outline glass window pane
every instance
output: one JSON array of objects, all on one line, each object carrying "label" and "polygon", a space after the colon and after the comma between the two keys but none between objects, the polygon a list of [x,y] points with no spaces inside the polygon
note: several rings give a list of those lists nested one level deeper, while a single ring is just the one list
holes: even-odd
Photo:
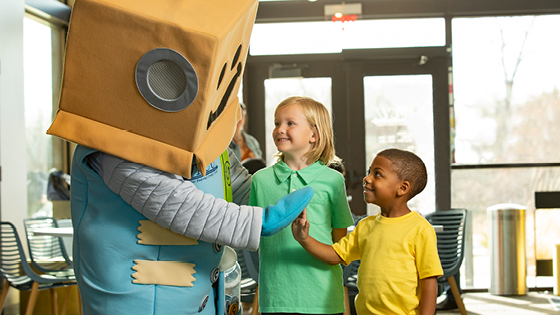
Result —
[{"label": "glass window pane", "polygon": [[560,41],[550,39],[557,37],[557,31],[560,27],[560,15],[542,16],[463,18],[457,18],[452,20],[453,46],[453,71],[456,127],[455,132],[455,163],[516,163],[559,162],[560,151],[556,135],[560,133],[560,126],[557,122],[560,118],[560,60],[557,55],[560,50]]},{"label": "glass window pane", "polygon": [[274,128],[274,113],[278,104],[285,99],[292,96],[304,96],[309,97],[321,103],[332,113],[332,100],[331,96],[332,78],[283,78],[281,79],[269,79],[265,80],[265,108],[266,148],[267,156],[263,158],[267,159],[267,165],[273,165],[277,160],[272,156],[278,152],[272,138],[272,132]]},{"label": "glass window pane", "polygon": [[477,288],[488,288],[490,284],[490,260],[488,244],[489,238],[487,208],[496,204],[513,203],[526,207],[526,223],[525,228],[526,244],[528,287],[543,286],[549,287],[553,285],[551,277],[540,277],[535,281],[535,248],[539,259],[551,259],[554,244],[558,243],[560,220],[557,210],[537,210],[536,215],[537,247],[534,246],[535,230],[533,226],[535,211],[534,191],[560,191],[560,168],[541,168],[466,169],[462,170],[452,170],[452,208],[465,208],[469,211],[470,223],[466,228],[471,231],[471,239],[467,239],[467,246],[472,246],[472,250],[466,250],[465,260],[463,266],[472,266],[472,273],[461,273],[466,278],[467,286]]},{"label": "glass window pane", "polygon": [[24,18],[24,98],[26,131],[28,191],[28,216],[36,214],[45,215],[52,215],[52,203],[47,200],[47,184],[49,171],[52,167],[52,149],[51,136],[46,135],[46,131],[50,125],[53,111],[52,57],[51,31],[50,27],[29,18]]},{"label": "glass window pane", "polygon": [[[558,162],[559,150],[555,136],[560,130],[557,123],[560,116],[559,74],[560,64],[556,53],[560,47],[560,43],[551,40],[560,26],[560,15],[543,16],[494,17],[474,18],[457,18],[452,20],[453,46],[454,112],[455,120],[454,158],[456,163],[473,164],[498,163],[537,163]],[[548,246],[538,234],[559,226],[552,218],[540,219],[537,215],[537,247],[534,246],[534,190],[550,191],[559,190],[557,178],[560,174],[558,168],[539,168],[467,169],[456,169],[452,171],[452,207],[466,207],[472,215],[472,238],[467,240],[467,246],[471,246],[473,255],[467,256],[464,263],[466,284],[476,288],[488,288],[490,279],[489,268],[487,218],[486,209],[490,206],[501,203],[513,203],[527,206],[526,234],[527,242],[528,286],[551,286],[547,277],[535,277],[535,249],[540,260],[549,256],[546,251]]]},{"label": "glass window pane", "polygon": [[[364,90],[366,137],[366,170],[370,165],[373,158],[377,152],[383,149],[392,147],[409,150],[420,156],[426,165],[428,173],[428,183],[423,192],[410,200],[409,207],[424,214],[435,211],[434,153],[432,83],[432,75],[400,75],[396,76],[370,76],[364,78]],[[379,213],[379,207],[368,204],[368,214]]]},{"label": "glass window pane", "polygon": [[302,54],[319,53],[337,53],[345,49],[384,48],[435,46],[445,46],[445,20],[441,18],[432,18],[429,19],[359,20],[352,22],[334,22],[330,21],[287,23],[271,23],[255,24],[251,38],[250,55],[258,55]]}]

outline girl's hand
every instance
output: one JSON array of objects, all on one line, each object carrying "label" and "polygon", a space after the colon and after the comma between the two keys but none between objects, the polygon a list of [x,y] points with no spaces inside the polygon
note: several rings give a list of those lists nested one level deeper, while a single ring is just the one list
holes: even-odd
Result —
[{"label": "girl's hand", "polygon": [[293,221],[292,226],[292,233],[295,239],[299,242],[305,241],[309,235],[309,222],[307,219],[306,209],[304,209],[300,215]]}]

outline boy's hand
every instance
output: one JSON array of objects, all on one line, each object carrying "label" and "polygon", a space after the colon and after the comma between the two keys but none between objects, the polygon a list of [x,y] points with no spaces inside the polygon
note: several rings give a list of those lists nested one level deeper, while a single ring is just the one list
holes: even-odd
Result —
[{"label": "boy's hand", "polygon": [[339,264],[343,261],[338,255],[331,245],[324,244],[309,236],[309,230],[310,224],[307,218],[307,213],[305,208],[300,215],[292,222],[292,233],[295,240],[299,242],[302,247],[315,258],[328,264],[333,265]]},{"label": "boy's hand", "polygon": [[295,239],[299,242],[305,241],[309,235],[309,222],[307,219],[306,209],[304,209],[300,215],[293,221],[292,226],[292,232]]}]

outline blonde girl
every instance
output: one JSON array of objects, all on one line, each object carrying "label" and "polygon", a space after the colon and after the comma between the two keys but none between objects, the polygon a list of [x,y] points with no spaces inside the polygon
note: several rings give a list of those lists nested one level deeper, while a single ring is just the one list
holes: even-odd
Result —
[{"label": "blonde girl", "polygon": [[[338,160],[335,153],[331,117],[324,105],[310,98],[297,96],[285,99],[277,107],[275,111],[273,138],[278,151],[276,155],[278,159],[274,165],[258,172],[253,176],[250,201],[250,205],[257,206],[272,204],[285,195],[300,188],[311,186],[315,193],[307,208],[307,217],[311,225],[310,234],[325,243],[332,244],[346,235],[347,229],[353,222],[347,199],[343,175],[326,166]],[[339,314],[344,312],[344,300],[342,280],[342,271],[340,265],[332,266],[318,260],[305,251],[292,236],[291,228],[288,227],[275,235],[261,239],[260,250],[259,298],[260,312],[264,314]]]}]

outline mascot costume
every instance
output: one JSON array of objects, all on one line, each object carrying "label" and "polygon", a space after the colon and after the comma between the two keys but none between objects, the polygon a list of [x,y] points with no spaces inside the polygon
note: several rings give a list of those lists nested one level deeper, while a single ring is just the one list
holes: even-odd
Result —
[{"label": "mascot costume", "polygon": [[272,235],[291,223],[307,205],[313,194],[311,189],[298,190],[266,208],[239,206],[249,201],[250,177],[234,155],[226,150],[242,113],[237,98],[258,4],[258,0],[78,0],[74,5],[69,27],[59,111],[47,133],[78,143],[72,161],[71,206],[74,234],[74,268],[79,287],[84,314],[235,314],[238,310],[225,309],[224,271],[236,262],[223,252],[233,251],[227,246],[257,250],[261,236]]}]

